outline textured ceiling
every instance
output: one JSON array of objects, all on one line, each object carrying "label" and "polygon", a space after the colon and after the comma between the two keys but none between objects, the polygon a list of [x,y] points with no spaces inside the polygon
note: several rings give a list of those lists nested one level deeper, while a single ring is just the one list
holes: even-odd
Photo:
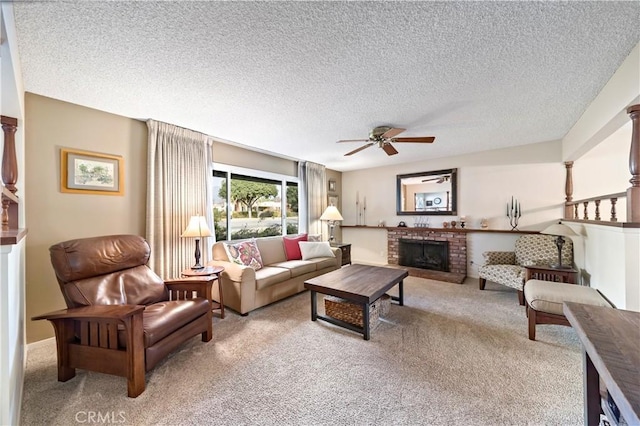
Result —
[{"label": "textured ceiling", "polygon": [[[219,139],[278,153],[289,158],[313,161],[341,171],[402,163],[563,138],[640,39],[640,2],[132,2],[17,2],[13,4],[26,91],[134,118],[160,120],[209,134]],[[401,136],[437,136],[434,145],[396,144],[399,154],[391,157],[375,146],[348,158],[342,155],[360,146],[356,143],[336,144],[336,140],[366,138],[370,129],[381,124],[407,128]]]}]

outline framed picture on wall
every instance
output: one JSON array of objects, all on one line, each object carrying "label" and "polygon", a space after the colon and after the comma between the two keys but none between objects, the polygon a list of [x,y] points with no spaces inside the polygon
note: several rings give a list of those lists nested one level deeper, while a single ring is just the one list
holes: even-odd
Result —
[{"label": "framed picture on wall", "polygon": [[61,167],[60,171],[61,181],[61,192],[66,193],[112,195],[124,195],[124,172],[123,157],[115,155],[61,148]]},{"label": "framed picture on wall", "polygon": [[328,191],[331,192],[336,192],[336,181],[334,180],[329,180],[328,183]]},{"label": "framed picture on wall", "polygon": [[328,204],[329,206],[334,205],[332,206],[338,207],[338,203],[339,199],[338,195],[329,195],[328,198]]}]

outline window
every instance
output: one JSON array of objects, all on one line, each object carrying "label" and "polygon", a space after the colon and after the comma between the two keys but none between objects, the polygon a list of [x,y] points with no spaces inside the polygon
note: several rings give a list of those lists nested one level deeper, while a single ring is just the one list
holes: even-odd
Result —
[{"label": "window", "polygon": [[286,176],[216,164],[213,173],[213,215],[216,240],[234,240],[255,237],[263,237],[298,233],[299,226],[298,213],[298,183],[296,177]]}]

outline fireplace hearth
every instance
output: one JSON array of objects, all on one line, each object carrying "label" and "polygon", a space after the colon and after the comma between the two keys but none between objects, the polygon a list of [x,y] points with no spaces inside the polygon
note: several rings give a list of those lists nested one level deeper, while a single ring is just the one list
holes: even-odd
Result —
[{"label": "fireplace hearth", "polygon": [[447,272],[449,272],[449,249],[447,241],[422,240],[408,239],[399,239],[399,257],[398,261],[399,265],[404,266],[426,269]]}]

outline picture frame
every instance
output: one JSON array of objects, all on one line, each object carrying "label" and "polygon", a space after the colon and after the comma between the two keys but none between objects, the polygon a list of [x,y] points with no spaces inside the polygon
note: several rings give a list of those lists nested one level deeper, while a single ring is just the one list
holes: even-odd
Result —
[{"label": "picture frame", "polygon": [[334,205],[332,206],[338,207],[339,198],[338,195],[329,195],[328,198],[328,206]]},{"label": "picture frame", "polygon": [[66,193],[106,195],[115,195],[120,196],[124,195],[124,161],[122,156],[64,148],[60,149],[60,166],[61,192]]},{"label": "picture frame", "polygon": [[328,183],[328,191],[331,192],[336,192],[336,181],[334,180],[329,180]]}]

